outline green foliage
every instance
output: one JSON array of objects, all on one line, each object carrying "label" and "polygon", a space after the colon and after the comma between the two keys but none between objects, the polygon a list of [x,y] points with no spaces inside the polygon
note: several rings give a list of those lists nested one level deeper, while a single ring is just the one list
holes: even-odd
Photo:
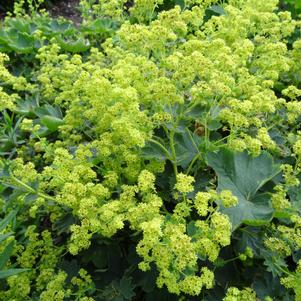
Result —
[{"label": "green foliage", "polygon": [[31,17],[27,16],[21,17],[8,17],[0,30],[0,50],[7,53],[26,54],[32,58],[43,45],[48,44],[53,38],[64,51],[72,53],[84,52],[91,47],[90,41],[88,37],[92,40],[96,38],[102,40],[113,34],[116,25],[112,22],[99,19],[83,26],[79,29],[69,21],[62,19],[53,19],[46,15],[35,14]]},{"label": "green foliage", "polygon": [[282,0],[284,1],[280,1],[280,8],[288,10],[290,10],[294,16],[296,16],[301,13],[301,1],[299,0]]},{"label": "green foliage", "polygon": [[[9,238],[13,238],[13,237],[12,233],[7,233],[5,234],[0,234],[0,246],[2,250],[1,249],[0,258],[0,279],[2,279],[27,271],[27,269],[10,268],[8,269],[5,268],[13,252],[15,242]],[[5,217],[0,221],[0,232],[2,232],[15,217],[17,213],[16,209],[12,211]]]},{"label": "green foliage", "polygon": [[227,214],[229,217],[233,227],[236,228],[243,223],[256,226],[261,224],[270,222],[273,216],[273,209],[270,201],[269,190],[259,191],[266,183],[274,178],[280,171],[278,167],[274,165],[272,159],[265,154],[262,154],[254,159],[245,153],[234,154],[226,150],[223,150],[216,154],[208,154],[208,163],[215,171],[218,177],[218,189],[223,190],[230,190],[238,199],[238,206],[231,208],[222,208],[221,211]]},{"label": "green foliage", "polygon": [[[14,5],[17,3],[19,3],[23,1],[15,0],[4,0],[6,1],[1,1],[0,6],[0,11],[7,13],[12,13],[14,10]],[[46,0],[42,1],[38,1],[34,3],[40,3],[40,5],[41,5],[48,8],[62,0]],[[28,9],[28,3],[32,3],[34,1],[26,0],[22,2],[25,2],[25,9]]]},{"label": "green foliage", "polygon": [[275,0],[235,0],[223,1],[207,0],[165,1],[161,0],[111,1],[81,0],[80,5],[84,22],[78,26],[64,19],[54,19],[36,8],[35,2],[16,2],[15,15],[6,18],[1,25],[0,36],[0,156],[0,300],[116,301],[139,300],[247,300],[300,300],[301,250],[301,104],[301,41],[298,37],[300,22],[285,11],[278,10]]}]

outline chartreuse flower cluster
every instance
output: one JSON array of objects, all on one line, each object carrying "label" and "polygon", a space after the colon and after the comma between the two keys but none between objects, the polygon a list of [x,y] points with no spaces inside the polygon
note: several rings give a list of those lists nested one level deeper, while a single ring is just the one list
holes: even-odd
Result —
[{"label": "chartreuse flower cluster", "polygon": [[[178,295],[181,291],[191,295],[199,295],[203,287],[209,289],[213,287],[214,283],[214,273],[205,266],[199,272],[197,261],[199,256],[207,259],[213,262],[217,259],[220,249],[230,244],[231,230],[231,225],[227,216],[220,213],[211,207],[210,214],[206,220],[199,220],[195,222],[196,233],[191,237],[187,235],[186,224],[186,218],[190,216],[190,212],[195,208],[198,212],[200,216],[207,216],[209,211],[205,212],[200,210],[200,200],[202,197],[207,204],[211,197],[218,197],[215,193],[210,194],[208,193],[198,193],[195,199],[186,199],[182,203],[178,203],[173,213],[166,221],[159,215],[148,221],[141,223],[140,227],[143,232],[143,238],[138,244],[137,249],[137,253],[145,259],[138,266],[145,271],[150,269],[150,263],[155,262],[159,273],[157,281],[159,287],[166,285],[169,291]],[[179,174],[174,188],[181,193],[187,193],[193,191],[192,182],[195,180],[190,176]],[[229,193],[226,191],[221,195],[226,194],[229,198]],[[205,197],[209,194],[209,199]]]},{"label": "chartreuse flower cluster", "polygon": [[73,277],[70,284],[66,283],[67,274],[64,271],[56,272],[56,266],[64,248],[55,246],[50,233],[46,230],[39,235],[35,226],[30,226],[25,234],[27,241],[25,247],[21,245],[17,245],[15,252],[19,266],[29,271],[18,275],[12,276],[8,278],[8,285],[9,289],[0,295],[0,300],[29,300],[29,294],[35,286],[36,292],[40,294],[40,300],[65,300],[66,297],[74,296],[78,300],[82,300],[91,301],[95,299],[86,297],[88,291],[93,291],[94,287],[90,277],[85,270],[79,270],[79,277]]},{"label": "chartreuse flower cluster", "polygon": [[[156,281],[157,286],[177,295],[200,295],[219,285],[214,275],[221,262],[233,261],[222,259],[240,234],[239,229],[234,233],[228,213],[242,205],[242,197],[248,203],[253,201],[252,196],[241,195],[237,186],[232,190],[218,188],[216,176],[206,163],[206,153],[224,147],[235,153],[244,151],[259,161],[263,150],[272,154],[281,162],[281,176],[268,184],[256,202],[268,200],[271,204],[273,222],[265,226],[268,230],[261,242],[263,247],[283,259],[301,249],[301,234],[300,209],[291,199],[295,189],[300,189],[301,155],[301,135],[299,127],[301,111],[299,81],[301,64],[300,39],[288,47],[291,36],[300,25],[288,12],[276,12],[277,0],[229,0],[220,7],[223,11],[208,18],[208,11],[221,1],[185,1],[183,7],[175,6],[168,10],[157,13],[164,1],[81,1],[81,6],[85,20],[101,17],[117,19],[121,26],[115,36],[106,40],[99,49],[94,48],[83,56],[64,53],[54,41],[39,49],[37,57],[39,64],[29,79],[11,75],[5,65],[6,55],[0,55],[0,76],[3,83],[0,89],[0,109],[19,113],[17,107],[24,102],[24,95],[40,96],[40,108],[28,114],[22,120],[20,128],[27,142],[17,149],[17,157],[11,160],[3,181],[4,185],[18,189],[17,197],[12,201],[12,206],[21,206],[23,211],[17,218],[18,222],[31,223],[14,253],[15,263],[30,270],[7,279],[7,288],[0,297],[1,300],[29,300],[34,294],[42,300],[91,300],[97,289],[91,276],[82,268],[72,280],[59,266],[61,257],[67,255],[77,259],[85,251],[94,247],[94,238],[113,239],[125,232],[137,234],[136,251],[140,258],[139,268],[144,272],[155,269],[158,275]],[[45,124],[45,119],[39,116],[46,104],[63,112],[63,119],[41,136],[39,131]],[[278,275],[286,288],[295,290],[296,298],[300,298],[300,263],[295,272],[285,270]],[[256,293],[244,284],[240,288],[230,287],[223,300],[256,300]],[[73,216],[61,244],[55,240],[55,227],[67,215]],[[249,246],[244,246],[243,250],[230,252],[242,262],[256,260],[259,255]],[[35,226],[46,217],[50,224],[49,229]],[[258,233],[253,229],[241,228],[243,235]],[[290,82],[285,89],[279,88],[283,82]],[[154,144],[153,152],[146,152]],[[247,221],[246,228],[254,225]],[[262,226],[261,219],[255,226]]]},{"label": "chartreuse flower cluster", "polygon": [[[256,296],[255,292],[251,289],[250,288],[246,288],[242,290],[237,289],[239,288],[234,287],[230,287],[227,291],[227,294],[225,298],[223,298],[223,301],[234,301],[238,300],[243,301],[248,301],[246,300],[254,301],[256,300]],[[267,298],[266,301],[268,301]]]},{"label": "chartreuse flower cluster", "polygon": [[[131,17],[136,19],[140,22],[151,21],[155,14],[155,9],[159,6],[157,5],[163,4],[164,0],[138,0],[130,4],[127,0],[119,0],[115,1],[109,0],[110,1],[105,0],[97,1],[93,0],[91,1],[85,0],[80,0],[80,6],[83,11],[83,16],[88,20],[94,17],[110,17],[115,20],[124,21],[130,12]],[[90,14],[92,10],[93,14]]]},{"label": "chartreuse flower cluster", "polygon": [[299,261],[295,272],[293,273],[288,273],[288,276],[284,278],[281,279],[282,284],[287,288],[292,288],[294,291],[296,295],[296,300],[300,300],[301,298],[301,290],[300,286],[301,282],[300,278],[301,268],[301,261]]},{"label": "chartreuse flower cluster", "polygon": [[[27,83],[25,78],[21,76],[18,77],[11,74],[5,65],[8,61],[9,59],[7,55],[3,53],[0,53],[0,78],[1,82],[0,93],[1,100],[0,105],[0,110],[2,111],[6,109],[13,110],[15,107],[15,103],[19,97],[17,93],[16,92],[21,91],[26,91],[32,89],[32,85],[31,85]],[[5,87],[12,89],[16,93],[7,93]]]}]

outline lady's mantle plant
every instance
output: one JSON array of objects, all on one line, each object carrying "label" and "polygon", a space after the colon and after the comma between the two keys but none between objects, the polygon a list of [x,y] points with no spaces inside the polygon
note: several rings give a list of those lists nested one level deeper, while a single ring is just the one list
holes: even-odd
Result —
[{"label": "lady's mantle plant", "polygon": [[[94,47],[83,55],[64,53],[55,40],[40,48],[36,57],[39,63],[26,78],[14,75],[8,71],[6,54],[1,55],[1,98],[2,122],[15,125],[11,131],[18,139],[10,143],[9,138],[0,144],[2,154],[1,195],[3,216],[16,209],[19,214],[4,227],[1,235],[14,232],[13,236],[2,242],[1,251],[14,242],[2,269],[20,268],[25,270],[1,283],[0,300],[256,300],[301,300],[300,251],[301,246],[300,187],[301,155],[301,111],[300,96],[301,40],[290,40],[301,23],[292,19],[289,12],[278,12],[276,0],[230,0],[223,4],[211,0],[180,1],[169,9],[158,12],[165,1],[87,1],[81,0],[84,22],[93,22],[93,18],[111,18],[121,24],[119,29],[98,48]],[[113,260],[119,262],[119,256],[124,258],[115,271]],[[2,125],[3,137],[9,136]]]}]

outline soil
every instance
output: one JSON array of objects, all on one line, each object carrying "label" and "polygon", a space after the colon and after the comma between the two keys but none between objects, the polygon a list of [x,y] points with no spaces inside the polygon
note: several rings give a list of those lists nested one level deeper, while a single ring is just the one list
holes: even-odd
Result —
[{"label": "soil", "polygon": [[81,15],[78,8],[79,4],[79,0],[65,0],[61,1],[56,1],[48,10],[51,16],[53,17],[57,17],[61,16],[72,21],[78,26],[81,22]]},{"label": "soil", "polygon": [[[50,5],[46,9],[52,17],[57,17],[61,16],[74,22],[74,24],[78,25],[80,24],[82,20],[81,15],[78,8],[79,4],[79,0],[56,0],[58,1],[54,1],[54,3]],[[0,9],[0,20],[2,20],[5,18],[6,12]]]}]

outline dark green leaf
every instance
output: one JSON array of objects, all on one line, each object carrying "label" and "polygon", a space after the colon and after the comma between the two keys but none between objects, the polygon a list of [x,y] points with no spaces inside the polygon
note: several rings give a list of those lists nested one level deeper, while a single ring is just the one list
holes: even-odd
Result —
[{"label": "dark green leaf", "polygon": [[18,274],[29,270],[27,269],[7,269],[9,270],[0,271],[0,279],[2,279]]},{"label": "dark green leaf", "polygon": [[147,141],[146,145],[145,146],[142,151],[142,156],[147,159],[156,159],[161,161],[165,161],[170,154],[166,153],[162,147],[160,147],[159,143],[160,142],[156,143],[153,141]]},{"label": "dark green leaf", "polygon": [[197,135],[192,133],[187,129],[184,133],[180,133],[176,134],[174,138],[175,144],[175,149],[177,162],[176,163],[183,168],[186,169],[194,157],[200,153],[199,148],[200,142],[201,144],[202,139],[201,137]]},{"label": "dark green leaf", "polygon": [[273,277],[272,273],[264,272],[266,273],[256,274],[258,275],[254,280],[254,288],[259,299],[263,301],[266,296],[270,296],[274,300],[288,300],[284,298],[288,293],[286,289],[280,284],[280,280],[279,277]]},{"label": "dark green leaf", "polygon": [[37,99],[35,98],[31,98],[29,99],[23,100],[19,102],[15,110],[18,114],[22,114],[22,115],[30,117],[34,117],[34,111],[38,106]]},{"label": "dark green leaf", "polygon": [[6,246],[2,252],[0,254],[0,270],[4,268],[11,255],[13,251],[14,243],[14,241],[10,241]]},{"label": "dark green leaf", "polygon": [[219,5],[212,5],[212,6],[207,9],[211,11],[216,15],[225,15],[225,11],[223,7]]},{"label": "dark green leaf", "polygon": [[183,0],[175,0],[175,4],[178,5],[183,9],[185,6],[185,1]]},{"label": "dark green leaf", "polygon": [[119,289],[124,298],[128,300],[132,300],[132,296],[133,298],[135,295],[134,291],[135,287],[133,283],[132,282],[132,278],[128,278],[124,276],[119,282]]},{"label": "dark green leaf", "polygon": [[261,253],[265,254],[264,257],[265,257],[264,264],[267,268],[267,271],[271,272],[273,276],[273,277],[282,276],[283,274],[283,270],[287,270],[287,266],[283,258],[276,255],[268,251],[264,251]]},{"label": "dark green leaf", "polygon": [[207,113],[206,107],[204,105],[198,104],[190,108],[186,111],[185,112],[185,116],[191,117],[195,119],[200,119],[201,117],[202,116]]},{"label": "dark green leaf", "polygon": [[241,235],[236,239],[238,240],[237,245],[237,252],[240,253],[244,253],[245,249],[248,247],[252,249],[255,258],[256,257],[260,257],[260,251],[263,247],[264,249],[263,239],[264,233],[261,228],[257,227],[254,227],[248,226],[240,229]]},{"label": "dark green leaf", "polygon": [[0,243],[5,240],[13,234],[11,233],[8,233],[4,234],[0,234]]},{"label": "dark green leaf", "polygon": [[211,153],[207,155],[208,165],[214,169],[218,177],[218,190],[231,190],[233,194],[238,198],[238,205],[234,207],[228,208],[221,207],[221,211],[229,216],[234,230],[243,223],[251,225],[260,225],[268,222],[271,220],[274,211],[270,203],[270,198],[268,194],[259,192],[260,188],[274,177],[280,172],[279,166],[275,165],[271,157],[264,153],[255,158],[250,156],[245,152],[241,153],[234,153],[225,149],[223,149],[217,153]]},{"label": "dark green leaf", "polygon": [[3,231],[6,227],[12,220],[16,215],[17,214],[17,210],[14,210],[10,212],[4,219],[0,221],[0,231]]}]

